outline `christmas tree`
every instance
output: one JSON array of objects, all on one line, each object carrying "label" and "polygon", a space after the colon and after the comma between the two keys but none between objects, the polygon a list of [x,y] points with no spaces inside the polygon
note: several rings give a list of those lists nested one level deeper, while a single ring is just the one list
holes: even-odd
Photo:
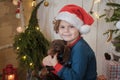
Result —
[{"label": "christmas tree", "polygon": [[118,3],[116,3],[108,2],[106,5],[111,8],[107,9],[105,9],[106,14],[105,14],[99,17],[101,17],[105,16],[105,18],[106,22],[113,22],[116,28],[117,29],[110,29],[103,34],[109,34],[109,37],[107,41],[110,41],[112,38],[112,34],[115,33],[116,35],[114,38],[112,42],[115,47],[116,51],[119,52],[120,52],[120,31],[119,33],[120,29],[120,4]]},{"label": "christmas tree", "polygon": [[14,39],[14,45],[13,45],[16,50],[18,58],[17,58],[19,61],[20,62],[20,66],[24,68],[25,69],[30,70],[34,70],[39,71],[42,67],[42,60],[45,55],[47,55],[46,52],[47,54],[47,50],[49,46],[49,42],[40,31],[37,18],[37,11],[40,5],[42,4],[44,0],[42,1],[35,6],[33,10],[30,18],[29,23],[24,32],[17,34]]}]

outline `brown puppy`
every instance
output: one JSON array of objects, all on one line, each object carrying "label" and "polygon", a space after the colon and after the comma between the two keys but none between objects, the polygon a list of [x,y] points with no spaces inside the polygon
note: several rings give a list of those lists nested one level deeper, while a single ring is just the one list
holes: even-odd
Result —
[{"label": "brown puppy", "polygon": [[[51,55],[51,57],[54,57],[55,54],[57,54],[57,58],[59,63],[63,65],[66,65],[67,61],[68,62],[70,55],[70,48],[68,47],[66,42],[62,40],[58,39],[53,41],[52,42],[48,51],[48,55]],[[56,75],[51,72],[51,71],[55,69],[51,66],[48,66],[44,67],[42,70],[41,68],[40,77],[42,80],[63,80],[61,79]]]},{"label": "brown puppy", "polygon": [[58,62],[62,64],[68,61],[70,56],[70,48],[68,47],[66,42],[62,40],[58,39],[53,41],[52,42],[48,51],[48,55],[51,55],[52,57],[57,53]]}]

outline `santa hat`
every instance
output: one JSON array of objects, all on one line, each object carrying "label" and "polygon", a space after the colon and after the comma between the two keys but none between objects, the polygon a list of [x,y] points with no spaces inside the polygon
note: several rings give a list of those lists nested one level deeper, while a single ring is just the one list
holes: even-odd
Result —
[{"label": "santa hat", "polygon": [[82,8],[79,6],[72,4],[68,4],[70,5],[65,5],[59,12],[55,19],[58,20],[62,20],[66,21],[74,26],[78,29],[79,29],[81,34],[85,34],[89,32],[90,30],[90,26],[94,21],[92,17]]}]

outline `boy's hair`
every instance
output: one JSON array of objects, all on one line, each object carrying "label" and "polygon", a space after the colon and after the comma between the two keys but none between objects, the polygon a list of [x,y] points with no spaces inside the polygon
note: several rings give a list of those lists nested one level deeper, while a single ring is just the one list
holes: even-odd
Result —
[{"label": "boy's hair", "polygon": [[54,26],[54,30],[57,34],[59,30],[59,25],[61,20],[54,20],[53,22]]}]

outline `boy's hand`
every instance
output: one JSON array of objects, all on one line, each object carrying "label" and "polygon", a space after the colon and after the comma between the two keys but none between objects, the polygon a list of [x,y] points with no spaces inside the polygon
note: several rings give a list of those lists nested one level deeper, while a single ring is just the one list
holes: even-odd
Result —
[{"label": "boy's hand", "polygon": [[46,56],[43,60],[43,65],[46,66],[54,66],[58,63],[57,58],[57,54],[52,57],[51,55]]},{"label": "boy's hand", "polygon": [[50,63],[53,65],[51,66],[55,66],[58,62],[57,58],[57,54],[54,55],[54,56],[50,58]]},{"label": "boy's hand", "polygon": [[44,66],[52,66],[51,61],[50,63],[51,57],[49,54],[48,56],[47,56],[42,60],[44,61],[42,61]]}]

